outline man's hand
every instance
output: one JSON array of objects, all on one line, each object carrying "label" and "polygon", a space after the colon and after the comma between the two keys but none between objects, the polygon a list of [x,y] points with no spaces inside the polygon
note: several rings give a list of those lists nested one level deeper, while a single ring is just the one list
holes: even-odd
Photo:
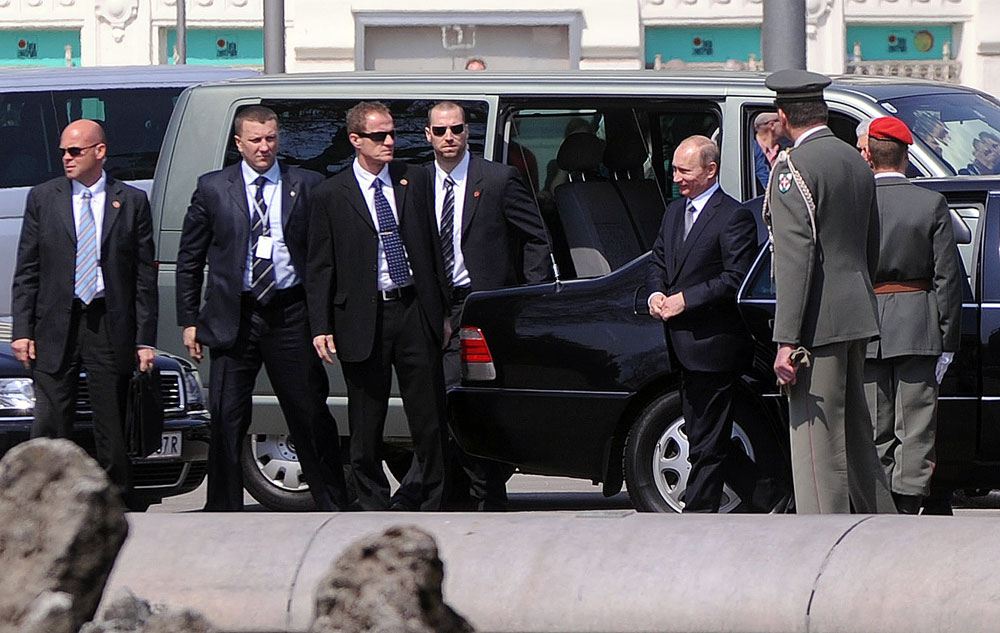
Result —
[{"label": "man's hand", "polygon": [[20,361],[27,369],[31,369],[31,361],[35,360],[36,356],[35,347],[35,343],[34,339],[23,338],[12,341],[12,346],[16,359]]},{"label": "man's hand", "polygon": [[663,319],[662,312],[664,305],[666,302],[666,296],[662,293],[656,292],[648,299],[649,312],[652,317],[660,319]]},{"label": "man's hand", "polygon": [[333,335],[329,334],[314,336],[313,343],[314,347],[319,357],[325,362],[329,364],[333,364],[333,357],[336,353],[336,349]]},{"label": "man's hand", "polygon": [[152,370],[155,353],[154,349],[143,347],[137,349],[137,353],[139,364],[139,371],[143,372]]},{"label": "man's hand", "polygon": [[780,344],[778,350],[777,355],[773,366],[777,379],[779,385],[794,385],[796,381],[797,366],[792,363],[790,359],[791,354],[797,347],[789,344]]},{"label": "man's hand", "polygon": [[183,329],[183,342],[188,351],[191,358],[196,362],[200,362],[203,358],[202,348],[200,343],[196,339],[196,326],[190,326]]},{"label": "man's hand", "polygon": [[442,349],[447,349],[453,332],[450,317],[446,315],[444,320],[443,337],[443,342]]},{"label": "man's hand", "polygon": [[681,292],[665,297],[663,305],[660,310],[661,318],[665,321],[672,317],[679,315],[685,310],[686,305],[682,291]]}]

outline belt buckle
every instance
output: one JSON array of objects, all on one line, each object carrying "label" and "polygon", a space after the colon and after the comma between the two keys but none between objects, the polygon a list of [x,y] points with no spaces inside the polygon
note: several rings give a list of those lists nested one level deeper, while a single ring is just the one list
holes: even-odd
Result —
[{"label": "belt buckle", "polygon": [[383,301],[390,301],[397,300],[401,297],[401,293],[399,287],[388,290],[380,290],[381,297]]}]

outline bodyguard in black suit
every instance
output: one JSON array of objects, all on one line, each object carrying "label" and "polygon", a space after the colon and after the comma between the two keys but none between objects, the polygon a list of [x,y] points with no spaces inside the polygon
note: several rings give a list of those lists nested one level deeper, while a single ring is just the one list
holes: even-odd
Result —
[{"label": "bodyguard in black suit", "polygon": [[[202,344],[210,347],[210,406],[212,421],[206,511],[238,511],[243,509],[243,485],[240,461],[241,447],[251,421],[253,388],[262,363],[267,371],[293,439],[316,508],[323,511],[344,510],[347,500],[336,425],[327,407],[328,383],[326,373],[312,350],[304,287],[308,226],[307,199],[312,188],[323,178],[318,174],[277,163],[278,130],[276,113],[260,105],[242,109],[235,119],[236,144],[244,160],[238,164],[201,176],[185,218],[177,262],[177,315],[184,332],[185,345],[196,362],[202,359]],[[209,269],[204,305],[200,306],[206,261]]]},{"label": "bodyguard in black suit", "polygon": [[691,468],[684,499],[684,512],[718,512],[726,474],[732,428],[733,393],[737,379],[752,357],[752,344],[737,309],[735,295],[752,262],[756,243],[756,225],[750,212],[718,187],[719,150],[713,141],[704,136],[692,136],[678,146],[673,157],[673,179],[684,197],[672,202],[664,216],[647,275],[649,314],[664,321],[670,358],[680,366],[682,378],[682,407],[690,449]]},{"label": "bodyguard in black suit", "polygon": [[439,509],[444,489],[443,424],[445,406],[440,348],[450,335],[447,314],[450,307],[429,204],[430,184],[427,170],[393,162],[395,129],[390,111],[380,103],[361,102],[347,113],[348,136],[358,155],[351,166],[317,187],[312,197],[307,286],[313,342],[317,355],[329,364],[334,353],[339,357],[347,385],[351,440],[350,453],[361,506],[367,510],[384,510],[389,508],[389,486],[381,464],[381,446],[393,368],[396,373],[422,476],[422,511]]},{"label": "bodyguard in black suit", "polygon": [[122,493],[129,487],[129,464],[124,443],[123,420],[128,380],[136,367],[144,371],[152,367],[157,320],[157,292],[150,208],[145,193],[107,176],[102,169],[107,150],[103,129],[95,121],[79,120],[68,125],[60,138],[65,175],[34,187],[28,196],[19,244],[13,284],[13,349],[16,357],[32,370],[36,401],[32,437],[71,437],[80,370],[85,368],[92,407],[97,459]]}]

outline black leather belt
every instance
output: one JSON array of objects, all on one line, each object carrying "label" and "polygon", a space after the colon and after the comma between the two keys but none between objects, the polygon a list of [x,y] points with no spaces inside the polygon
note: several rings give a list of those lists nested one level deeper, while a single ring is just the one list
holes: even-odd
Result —
[{"label": "black leather belt", "polygon": [[280,309],[301,301],[305,300],[306,296],[304,288],[300,283],[288,289],[280,289],[273,291],[269,299],[266,304],[258,303],[251,292],[242,292],[242,298],[244,304],[259,310],[264,309],[271,310]]},{"label": "black leather belt", "polygon": [[453,303],[457,304],[464,302],[464,301],[472,291],[471,285],[466,285],[462,286],[456,286],[452,288],[451,298]]},{"label": "black leather belt", "polygon": [[380,299],[385,302],[409,299],[415,296],[415,288],[412,286],[397,287],[390,290],[380,290],[379,295]]}]

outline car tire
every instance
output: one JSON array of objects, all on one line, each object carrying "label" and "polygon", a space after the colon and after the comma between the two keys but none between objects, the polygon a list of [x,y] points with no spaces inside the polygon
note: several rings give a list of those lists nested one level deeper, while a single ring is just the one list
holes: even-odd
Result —
[{"label": "car tire", "polygon": [[313,511],[315,507],[308,485],[302,476],[301,466],[290,436],[282,434],[249,434],[245,437],[241,458],[244,487],[256,501],[269,510],[280,512],[294,512]]},{"label": "car tire", "polygon": [[[683,498],[690,466],[687,460],[689,449],[685,432],[679,392],[671,392],[655,398],[638,416],[627,437],[624,458],[624,470],[628,493],[637,510],[645,512],[682,512]],[[761,476],[780,481],[787,481],[787,462],[775,440],[762,424],[765,415],[745,397],[737,397],[734,407],[734,421],[732,437],[734,444],[754,461],[762,471]],[[752,511],[748,503],[744,502],[727,484],[724,489],[719,512]]]}]

